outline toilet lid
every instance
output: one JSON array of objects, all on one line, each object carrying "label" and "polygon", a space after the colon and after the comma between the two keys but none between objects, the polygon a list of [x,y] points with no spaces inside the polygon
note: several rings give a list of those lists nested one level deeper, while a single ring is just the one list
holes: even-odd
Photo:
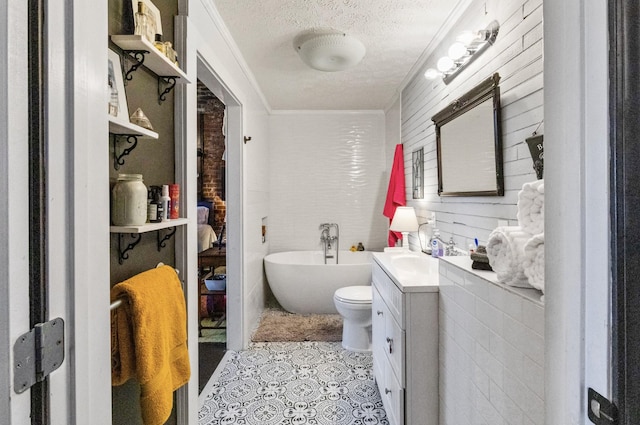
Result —
[{"label": "toilet lid", "polygon": [[344,287],[336,290],[334,296],[339,300],[346,303],[363,304],[372,302],[372,290],[371,286],[352,286],[348,287]]}]

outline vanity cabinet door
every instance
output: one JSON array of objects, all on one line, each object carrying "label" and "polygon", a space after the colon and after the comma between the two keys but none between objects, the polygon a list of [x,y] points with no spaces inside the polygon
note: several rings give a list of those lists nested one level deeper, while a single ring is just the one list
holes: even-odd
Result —
[{"label": "vanity cabinet door", "polygon": [[[374,366],[385,358],[385,317],[388,316],[388,311],[376,286],[373,284],[372,293],[372,346]],[[381,376],[376,374],[377,378]]]},{"label": "vanity cabinet door", "polygon": [[403,386],[398,381],[393,371],[387,362],[387,367],[385,370],[385,379],[384,386],[379,386],[388,420],[390,425],[400,425],[404,424],[404,412],[405,408],[404,391]]},{"label": "vanity cabinet door", "polygon": [[395,375],[402,386],[405,384],[405,375],[404,371],[405,361],[405,331],[402,330],[392,315],[388,315],[385,319],[385,331],[384,344],[385,354],[387,357]]},{"label": "vanity cabinet door", "polygon": [[378,289],[381,296],[388,308],[390,313],[395,319],[403,330],[405,327],[405,320],[403,315],[405,298],[403,293],[398,288],[384,270],[379,265],[374,265],[372,275],[372,279],[374,284]]}]

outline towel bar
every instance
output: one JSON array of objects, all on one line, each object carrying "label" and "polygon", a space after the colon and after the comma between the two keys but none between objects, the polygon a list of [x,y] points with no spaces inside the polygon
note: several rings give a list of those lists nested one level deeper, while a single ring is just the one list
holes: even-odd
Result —
[{"label": "towel bar", "polygon": [[[122,305],[123,301],[123,299],[117,299],[117,300],[110,304],[110,310],[114,310]],[[160,262],[156,267],[156,268],[164,265],[164,263]],[[181,285],[183,288],[184,290],[184,283],[181,279]],[[175,268],[176,274],[179,274],[179,270]]]},{"label": "towel bar", "polygon": [[121,306],[123,302],[123,300],[121,299],[119,299],[110,304],[110,310],[113,310]]}]

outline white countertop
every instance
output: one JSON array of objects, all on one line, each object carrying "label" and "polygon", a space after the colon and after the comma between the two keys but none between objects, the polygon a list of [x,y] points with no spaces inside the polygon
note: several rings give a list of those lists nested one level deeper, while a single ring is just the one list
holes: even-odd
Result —
[{"label": "white countertop", "polygon": [[441,260],[461,269],[477,276],[482,279],[487,281],[508,291],[518,295],[540,305],[544,305],[543,301],[541,301],[542,292],[533,288],[525,288],[510,286],[498,281],[496,272],[491,271],[471,269],[472,261],[469,256],[446,256],[441,258]]},{"label": "white countertop", "polygon": [[425,254],[416,252],[390,251],[392,252],[377,252],[373,253],[374,261],[381,266],[397,287],[403,292],[439,292],[439,260]]}]

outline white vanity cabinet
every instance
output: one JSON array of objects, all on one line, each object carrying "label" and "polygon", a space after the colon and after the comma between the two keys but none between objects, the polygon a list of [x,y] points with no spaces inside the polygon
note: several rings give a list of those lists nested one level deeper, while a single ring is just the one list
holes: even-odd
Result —
[{"label": "white vanity cabinet", "polygon": [[399,267],[393,260],[399,254],[375,253],[372,272],[373,288],[372,313],[372,338],[374,375],[380,392],[390,425],[438,425],[438,389],[438,263],[436,259],[416,257],[417,261],[423,261],[428,267],[435,268],[435,272],[427,273]]}]

